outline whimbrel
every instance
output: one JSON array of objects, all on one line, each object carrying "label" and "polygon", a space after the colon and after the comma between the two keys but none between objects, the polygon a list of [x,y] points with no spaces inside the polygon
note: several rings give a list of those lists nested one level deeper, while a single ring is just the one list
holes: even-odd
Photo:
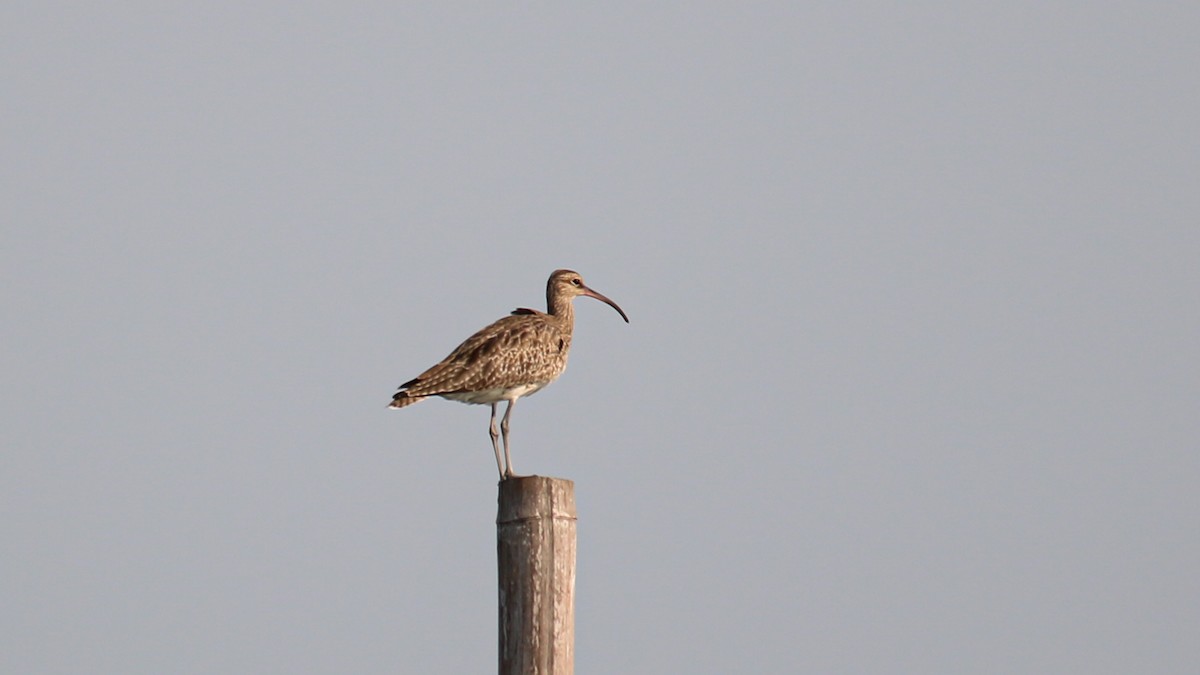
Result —
[{"label": "whimbrel", "polygon": [[[514,476],[509,443],[509,423],[516,399],[535,393],[559,377],[566,368],[574,321],[572,300],[578,296],[588,296],[603,301],[615,309],[628,324],[629,319],[617,304],[605,296],[587,287],[577,272],[561,269],[551,273],[546,287],[547,313],[522,307],[475,333],[440,362],[399,387],[400,391],[394,395],[390,408],[402,408],[431,396],[472,404],[491,404],[489,433],[495,453],[501,481]],[[502,461],[496,421],[497,406],[500,401],[509,401],[500,426],[503,436],[504,452]]]}]

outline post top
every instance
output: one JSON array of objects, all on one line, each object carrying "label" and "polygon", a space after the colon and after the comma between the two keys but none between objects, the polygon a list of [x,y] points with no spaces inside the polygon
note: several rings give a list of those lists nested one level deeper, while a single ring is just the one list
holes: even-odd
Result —
[{"label": "post top", "polygon": [[499,483],[497,525],[529,519],[554,518],[565,518],[573,520],[577,517],[574,496],[574,482],[568,479],[539,476],[527,476],[507,478]]}]

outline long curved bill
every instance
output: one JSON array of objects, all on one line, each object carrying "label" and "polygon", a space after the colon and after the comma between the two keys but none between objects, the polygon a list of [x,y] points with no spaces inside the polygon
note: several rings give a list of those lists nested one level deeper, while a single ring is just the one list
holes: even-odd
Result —
[{"label": "long curved bill", "polygon": [[622,317],[626,323],[629,323],[629,319],[621,308],[613,301],[604,295],[585,286],[581,289],[583,290],[583,295],[599,300],[607,304],[616,310]]}]

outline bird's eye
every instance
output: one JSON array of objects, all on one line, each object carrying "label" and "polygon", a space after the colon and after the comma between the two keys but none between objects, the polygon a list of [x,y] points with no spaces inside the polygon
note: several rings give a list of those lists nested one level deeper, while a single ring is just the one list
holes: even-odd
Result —
[{"label": "bird's eye", "polygon": [[575,286],[580,286],[582,282],[581,283],[581,279],[577,278],[572,278],[571,283]]}]

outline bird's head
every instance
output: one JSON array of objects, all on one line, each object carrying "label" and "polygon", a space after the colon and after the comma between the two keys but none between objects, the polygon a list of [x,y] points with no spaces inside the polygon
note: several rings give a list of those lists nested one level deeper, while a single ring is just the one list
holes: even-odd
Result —
[{"label": "bird's head", "polygon": [[555,271],[549,278],[547,286],[547,297],[552,307],[554,298],[562,298],[568,301],[579,296],[587,296],[601,301],[613,307],[622,317],[629,324],[629,319],[621,308],[612,300],[600,293],[589,288],[578,273],[571,270],[561,269]]}]

